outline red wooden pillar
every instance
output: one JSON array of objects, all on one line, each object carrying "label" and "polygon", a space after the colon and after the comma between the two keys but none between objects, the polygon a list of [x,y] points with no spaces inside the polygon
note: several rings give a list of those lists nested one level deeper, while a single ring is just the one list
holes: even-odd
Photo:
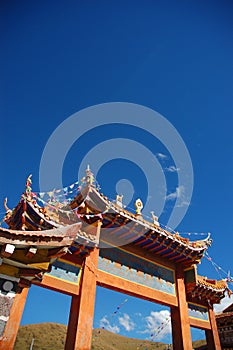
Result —
[{"label": "red wooden pillar", "polygon": [[171,318],[172,328],[173,346],[173,350],[192,350],[192,342],[190,326],[188,311],[188,304],[186,300],[186,295],[184,279],[184,272],[182,267],[178,267],[176,271],[176,286],[178,303],[178,307],[171,307]]},{"label": "red wooden pillar", "polygon": [[211,330],[205,330],[208,349],[209,350],[221,350],[221,346],[218,332],[216,320],[214,313],[213,308],[209,308],[209,319],[211,327]]},{"label": "red wooden pillar", "polygon": [[28,292],[28,288],[24,288],[20,294],[16,294],[14,298],[14,300],[10,310],[9,318],[5,327],[4,332],[0,340],[0,350],[13,350],[19,327],[24,308]]},{"label": "red wooden pillar", "polygon": [[79,295],[73,295],[72,297],[70,310],[68,326],[66,338],[65,348],[64,350],[71,350],[75,348],[76,335],[77,329],[78,320],[80,301]]},{"label": "red wooden pillar", "polygon": [[66,341],[65,350],[91,350],[92,330],[94,314],[94,309],[96,289],[96,284],[98,269],[98,263],[99,249],[95,248],[85,259],[83,267],[81,280],[79,292],[79,296],[75,295],[72,298],[68,328]]}]

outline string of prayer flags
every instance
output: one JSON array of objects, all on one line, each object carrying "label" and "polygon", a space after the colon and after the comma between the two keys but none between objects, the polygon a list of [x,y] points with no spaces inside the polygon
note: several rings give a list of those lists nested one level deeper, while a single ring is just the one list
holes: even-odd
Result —
[{"label": "string of prayer flags", "polygon": [[156,337],[157,336],[165,330],[168,325],[170,321],[170,316],[171,315],[167,316],[163,322],[161,322],[161,323],[155,330],[155,332],[151,333],[151,339],[153,342]]},{"label": "string of prayer flags", "polygon": [[[128,302],[128,299],[125,299],[122,303],[117,306],[115,310],[111,315],[111,317],[114,317],[119,311],[123,306],[124,304]],[[103,326],[100,328],[105,329],[105,327]],[[99,332],[100,334],[100,331]]]},{"label": "string of prayer flags", "polygon": [[[43,204],[43,205],[60,212],[69,215],[70,213],[74,213],[77,215],[78,219],[82,218],[86,218],[87,220],[98,217],[98,218],[102,219],[104,214],[108,212],[109,208],[108,208],[104,211],[100,213],[94,214],[82,214],[78,213],[78,209],[77,208],[68,210],[64,210],[59,207],[60,203],[56,201],[50,201],[52,200],[46,201],[38,196],[37,199],[37,200]],[[66,203],[69,204],[68,200]],[[62,203],[65,204],[65,201]]]},{"label": "string of prayer flags", "polygon": [[[75,191],[79,191],[81,190],[81,186],[77,186],[79,185],[79,181],[77,181],[73,183],[72,184],[61,189],[54,189],[53,191],[41,192],[36,192],[37,196],[41,197],[42,198],[46,195],[50,197],[55,196],[57,197],[65,195],[63,194],[66,193],[73,193]],[[61,195],[57,195],[60,194],[60,193],[62,192],[62,194]]]},{"label": "string of prayer flags", "polygon": [[230,271],[227,272],[220,266],[215,262],[213,260],[210,256],[207,251],[206,251],[204,256],[206,257],[208,261],[210,261],[213,266],[219,275],[221,279],[223,279],[223,274],[222,276],[221,272],[227,277],[224,277],[225,281],[226,279],[227,284],[228,282],[231,283],[233,282],[233,278],[230,274]]},{"label": "string of prayer flags", "polygon": [[115,316],[126,302],[129,300],[127,299],[125,299],[121,304],[117,306],[116,310],[113,312],[112,316]]}]

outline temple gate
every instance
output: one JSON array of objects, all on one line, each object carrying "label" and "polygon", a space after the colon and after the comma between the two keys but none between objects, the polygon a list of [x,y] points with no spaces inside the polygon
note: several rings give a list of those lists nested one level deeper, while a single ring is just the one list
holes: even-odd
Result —
[{"label": "temple gate", "polygon": [[[93,174],[88,167],[82,186],[71,202],[59,201],[50,192],[50,200],[46,202],[31,190],[31,178],[27,180],[26,189],[19,203],[12,211],[5,204],[6,212],[5,221],[10,229],[0,228],[0,339],[0,350],[13,349],[29,287],[33,284],[72,296],[65,350],[87,350],[91,348],[92,329],[94,313],[96,286],[100,286],[150,301],[169,306],[171,311],[173,350],[192,350],[191,326],[205,330],[209,350],[221,350],[213,307],[213,303],[219,303],[228,288],[225,280],[218,281],[205,278],[197,274],[197,266],[211,242],[209,236],[204,240],[193,241],[180,237],[178,233],[172,233],[160,227],[157,217],[153,214],[153,222],[144,220],[141,212],[142,204],[141,200],[136,200],[136,214],[131,213],[123,208],[121,197],[117,196],[116,201],[109,201],[95,185]],[[39,200],[44,206],[39,205]]]}]

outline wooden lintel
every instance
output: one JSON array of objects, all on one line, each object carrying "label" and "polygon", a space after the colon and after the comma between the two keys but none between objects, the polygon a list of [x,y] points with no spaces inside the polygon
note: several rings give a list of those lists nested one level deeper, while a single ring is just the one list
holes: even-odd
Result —
[{"label": "wooden lintel", "polygon": [[65,294],[70,295],[78,295],[79,293],[79,285],[74,283],[71,283],[61,279],[45,274],[42,281],[41,282],[32,280],[32,284],[48,289]]},{"label": "wooden lintel", "polygon": [[205,321],[190,317],[189,316],[190,326],[201,329],[206,330],[210,330],[211,328],[210,322],[209,321]]},{"label": "wooden lintel", "polygon": [[178,305],[176,296],[161,292],[138,284],[107,273],[103,271],[99,270],[97,278],[97,285],[116,291],[123,293],[146,300],[159,303],[168,306],[176,306]]}]

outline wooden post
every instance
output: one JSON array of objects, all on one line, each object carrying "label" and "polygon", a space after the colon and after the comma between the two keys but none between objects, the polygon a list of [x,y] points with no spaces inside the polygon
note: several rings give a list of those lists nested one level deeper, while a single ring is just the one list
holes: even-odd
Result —
[{"label": "wooden post", "polygon": [[80,303],[80,299],[79,295],[73,295],[72,298],[70,310],[68,326],[67,330],[66,341],[64,349],[65,350],[75,349],[76,334],[77,332],[78,319]]},{"label": "wooden post", "polygon": [[171,320],[172,326],[173,348],[175,350],[192,350],[192,340],[191,335],[189,318],[188,311],[188,305],[186,299],[186,295],[184,279],[184,273],[183,268],[179,266],[176,271],[176,283],[177,291],[178,307],[171,307]]},{"label": "wooden post", "polygon": [[[78,295],[73,295],[70,310],[69,321],[68,326],[65,346],[65,350],[91,350],[92,334],[92,330],[94,314],[94,310],[98,268],[99,248],[94,248],[90,255],[85,258],[82,267],[82,272]],[[102,222],[100,219],[96,224],[96,226],[93,226],[97,240],[98,242],[99,239]]]},{"label": "wooden post", "polygon": [[221,350],[221,346],[218,332],[216,320],[213,308],[209,308],[209,317],[211,328],[211,330],[207,330],[205,331],[206,335],[206,339],[208,348],[208,350]]},{"label": "wooden post", "polygon": [[13,350],[20,323],[24,308],[25,305],[28,292],[28,288],[23,288],[22,292],[20,294],[16,294],[14,298],[14,300],[10,310],[9,318],[5,327],[3,335],[0,340],[0,350]]},{"label": "wooden post", "polygon": [[69,348],[69,350],[73,349],[78,350],[91,350],[92,330],[94,314],[94,310],[96,289],[96,284],[98,268],[98,263],[99,249],[95,248],[93,252],[91,252],[90,256],[86,257],[83,269],[81,280],[79,299],[75,304],[76,309],[75,312],[79,314],[77,318],[74,316],[73,322],[71,326],[71,330],[68,331],[68,333],[73,331],[75,334],[75,344],[74,348]]},{"label": "wooden post", "polygon": [[[97,276],[96,275],[98,267],[98,262],[99,250],[96,248],[84,261],[79,289],[79,295],[73,295],[72,298],[70,310],[68,326],[67,330],[66,341],[64,350],[89,349],[91,348],[92,331],[92,327],[94,314],[94,308]],[[87,323],[86,317],[89,317],[89,322]],[[85,341],[85,344],[82,342]]]}]

